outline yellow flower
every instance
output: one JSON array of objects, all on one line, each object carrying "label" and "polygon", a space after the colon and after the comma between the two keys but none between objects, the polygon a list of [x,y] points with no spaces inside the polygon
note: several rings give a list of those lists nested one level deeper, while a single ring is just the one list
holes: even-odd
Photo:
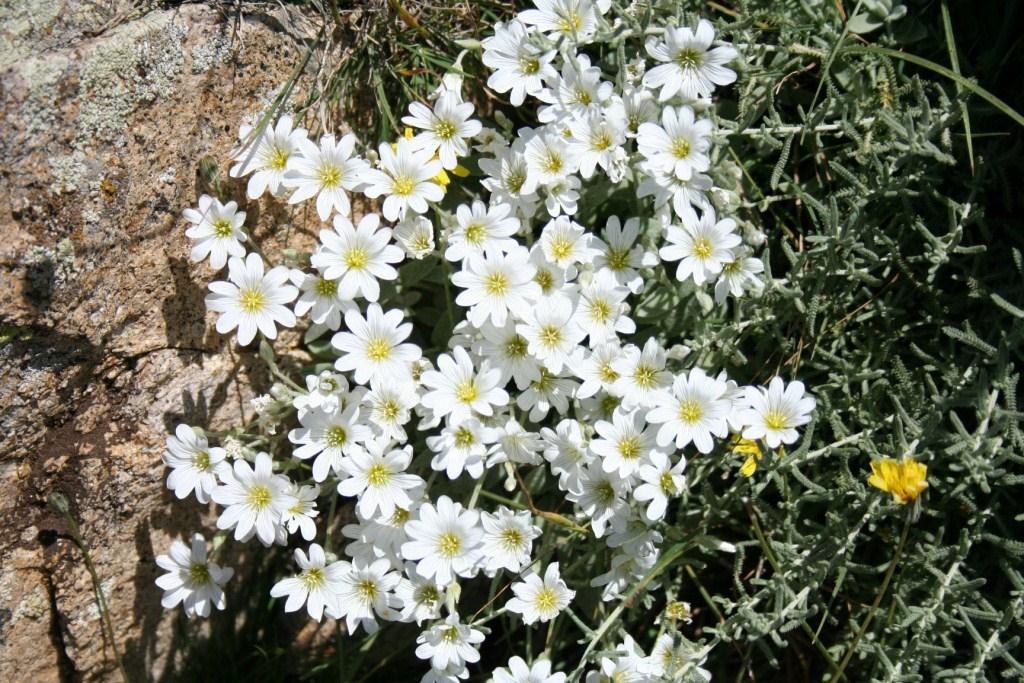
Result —
[{"label": "yellow flower", "polygon": [[911,458],[901,461],[886,459],[871,461],[872,474],[868,477],[868,484],[885,492],[892,494],[894,501],[902,505],[912,502],[927,488],[927,467]]},{"label": "yellow flower", "polygon": [[[758,467],[758,462],[762,459],[763,455],[761,448],[757,441],[750,439],[743,438],[737,434],[732,437],[733,446],[731,451],[734,453],[747,455],[747,458],[741,467],[740,472],[745,477],[750,477],[755,473]],[[785,454],[784,448],[780,445],[777,451],[779,458]]]},{"label": "yellow flower", "polygon": [[[451,182],[449,175],[443,168],[432,180],[441,186],[442,190],[446,191],[448,186]],[[469,177],[470,171],[461,165],[457,165],[451,172],[458,177]],[[411,140],[415,135],[414,130],[410,127],[404,127],[404,139]],[[392,148],[397,150],[397,143],[391,143]],[[431,160],[436,160],[440,158],[436,153]]]}]

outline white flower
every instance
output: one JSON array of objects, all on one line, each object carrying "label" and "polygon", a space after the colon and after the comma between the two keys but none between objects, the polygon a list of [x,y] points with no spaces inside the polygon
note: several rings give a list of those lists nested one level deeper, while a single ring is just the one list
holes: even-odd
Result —
[{"label": "white flower", "polygon": [[730,294],[734,297],[739,297],[743,295],[746,289],[757,291],[763,290],[764,282],[757,274],[764,272],[764,265],[761,259],[750,257],[748,249],[743,245],[733,250],[731,259],[723,264],[721,273],[715,284],[715,301],[722,304]]},{"label": "white flower", "polygon": [[527,170],[527,176],[520,192],[532,193],[537,186],[557,183],[578,169],[578,160],[563,136],[550,132],[538,132],[526,144],[524,152]]},{"label": "white flower", "polygon": [[722,271],[724,265],[733,260],[733,248],[740,246],[741,238],[734,232],[737,223],[732,219],[728,218],[717,221],[713,209],[708,208],[697,222],[684,222],[682,227],[668,225],[666,239],[668,244],[660,249],[659,253],[662,259],[669,261],[681,260],[677,268],[676,277],[679,281],[684,281],[691,276],[695,284],[701,285],[710,280]]},{"label": "white flower", "polygon": [[693,368],[688,374],[675,376],[671,391],[661,392],[656,398],[655,407],[647,413],[647,421],[663,425],[658,429],[657,444],[663,447],[675,442],[675,448],[682,448],[692,441],[701,453],[709,453],[713,447],[712,435],[723,439],[728,433],[727,419],[732,407],[732,401],[727,395],[728,388],[725,382],[707,376],[701,368]]},{"label": "white flower", "polygon": [[588,444],[584,436],[582,425],[576,420],[566,419],[559,422],[555,430],[544,428],[540,433],[546,445],[543,455],[550,465],[552,472],[559,476],[559,488],[565,490],[576,487],[585,468],[594,461],[594,457],[589,451]]},{"label": "white flower", "polygon": [[655,266],[659,262],[656,254],[647,250],[637,242],[640,230],[639,220],[635,218],[628,218],[623,226],[617,216],[610,216],[607,221],[604,233],[604,241],[595,240],[595,245],[598,251],[593,260],[594,268],[610,271],[618,282],[635,294],[643,289],[644,281],[638,270],[643,267]]},{"label": "white flower", "polygon": [[646,424],[640,410],[628,412],[620,408],[614,411],[611,422],[600,420],[595,425],[595,430],[600,437],[591,441],[590,445],[591,451],[602,457],[602,466],[605,472],[617,472],[619,476],[625,479],[636,473],[641,466],[647,462],[655,445],[654,429]]},{"label": "white flower", "polygon": [[422,405],[433,410],[436,416],[450,415],[455,423],[471,418],[474,412],[488,417],[493,414],[493,406],[507,405],[510,396],[501,388],[501,370],[491,367],[488,361],[483,361],[478,372],[474,369],[472,360],[464,348],[458,346],[453,349],[452,355],[442,354],[437,359],[438,370],[430,370],[423,373],[420,380],[428,390],[421,399]]},{"label": "white flower", "polygon": [[311,263],[322,271],[324,278],[337,281],[338,296],[343,299],[352,299],[360,294],[373,303],[379,296],[379,280],[393,280],[397,278],[398,272],[391,264],[400,262],[403,257],[401,249],[390,243],[391,229],[379,227],[381,219],[375,214],[367,214],[360,221],[357,229],[346,216],[336,215],[334,219],[334,231],[324,230],[319,233],[323,247],[311,256]]},{"label": "white flower", "polygon": [[627,137],[635,137],[639,130],[639,126],[646,122],[652,122],[657,121],[659,109],[651,92],[644,88],[627,87],[623,90],[621,98],[613,96],[609,108],[608,116],[618,118],[624,125]]},{"label": "white flower", "polygon": [[695,120],[693,108],[684,105],[677,108],[669,106],[663,109],[661,125],[654,123],[642,123],[639,127],[637,138],[637,148],[652,164],[667,172],[672,172],[681,179],[689,179],[694,172],[706,172],[711,164],[707,153],[711,145],[710,136],[713,127],[711,121],[707,119]]},{"label": "white flower", "polygon": [[542,367],[538,378],[530,383],[529,387],[516,398],[516,404],[521,410],[529,411],[528,417],[531,421],[538,422],[544,419],[553,406],[558,414],[564,415],[568,410],[570,401],[579,385],[573,380],[559,373],[552,373],[546,368]]},{"label": "white flower", "polygon": [[505,604],[508,610],[522,615],[524,623],[531,624],[537,621],[546,622],[554,618],[567,607],[575,594],[559,576],[559,566],[556,562],[548,565],[544,573],[543,579],[535,573],[527,576],[524,581],[512,584],[512,591],[516,595]]},{"label": "white flower", "polygon": [[343,371],[354,371],[356,383],[367,384],[371,378],[383,380],[387,379],[400,384],[409,381],[411,377],[411,364],[419,359],[423,353],[417,345],[403,342],[412,332],[412,324],[404,321],[402,311],[395,309],[384,313],[379,304],[373,303],[368,306],[365,319],[356,309],[345,314],[345,322],[349,332],[342,332],[334,335],[330,343],[343,354],[335,363],[337,369]]},{"label": "white flower", "polygon": [[347,192],[357,190],[362,184],[362,176],[370,166],[365,160],[351,157],[357,140],[353,134],[346,134],[338,142],[333,134],[325,134],[320,139],[319,146],[305,137],[297,142],[302,156],[295,156],[289,161],[288,170],[283,179],[283,186],[295,189],[287,203],[295,204],[316,196],[317,213],[323,222],[330,217],[332,210],[347,216],[352,208]]},{"label": "white flower", "polygon": [[417,562],[416,573],[425,578],[433,578],[438,584],[447,585],[457,576],[469,577],[475,574],[482,557],[480,546],[483,533],[479,525],[479,513],[474,510],[464,510],[461,504],[455,503],[446,496],[441,496],[435,505],[426,502],[419,508],[418,519],[408,521],[404,526],[408,541],[402,544],[401,551],[403,557]]},{"label": "white flower", "polygon": [[423,486],[424,482],[420,477],[405,472],[412,460],[412,447],[389,449],[389,442],[385,439],[375,439],[367,442],[365,450],[352,451],[347,459],[342,461],[341,468],[345,475],[338,483],[338,493],[343,496],[358,497],[357,509],[364,518],[391,517],[397,507],[409,509],[415,496],[410,496],[410,491],[415,492]]},{"label": "white flower", "polygon": [[424,258],[435,251],[434,232],[433,225],[430,220],[422,216],[408,216],[396,225],[393,235],[407,255],[418,260]]},{"label": "white flower", "polygon": [[518,319],[526,318],[535,301],[541,297],[541,287],[533,280],[537,270],[530,264],[528,249],[518,246],[507,254],[495,251],[468,258],[462,262],[462,270],[451,275],[451,280],[457,286],[465,290],[456,297],[456,304],[469,308],[466,318],[476,327],[482,327],[488,320],[498,327],[504,326],[509,314]]},{"label": "white flower", "polygon": [[379,558],[387,558],[391,565],[397,567],[402,565],[401,546],[407,539],[404,528],[410,517],[420,505],[417,500],[411,509],[397,508],[391,517],[368,520],[361,517],[356,509],[357,524],[348,524],[342,527],[342,535],[355,540],[344,547],[344,552],[355,560],[370,563]]},{"label": "white flower", "polygon": [[478,120],[470,120],[474,110],[473,103],[463,102],[455,92],[445,91],[436,101],[433,110],[418,102],[411,102],[409,106],[410,115],[403,117],[402,121],[408,125],[423,130],[413,140],[413,147],[430,156],[437,154],[444,169],[454,169],[458,164],[458,157],[467,155],[469,151],[466,139],[471,138],[480,132],[482,125]]},{"label": "white flower", "polygon": [[641,182],[637,190],[638,197],[654,196],[654,206],[663,217],[663,222],[668,223],[670,219],[667,203],[671,200],[671,207],[679,217],[685,220],[692,220],[693,208],[707,210],[711,206],[706,194],[713,188],[713,182],[707,174],[695,173],[688,179],[679,178],[673,171],[665,171],[644,161],[640,166],[642,171],[647,174]]},{"label": "white flower", "polygon": [[415,573],[415,563],[406,563],[405,574],[400,580],[395,590],[395,594],[402,604],[400,620],[404,622],[415,621],[418,626],[425,620],[432,620],[440,617],[441,609],[445,599],[445,589],[433,581],[425,579]]},{"label": "white flower", "polygon": [[161,602],[164,609],[170,609],[182,602],[187,616],[209,617],[211,605],[221,610],[225,609],[225,597],[222,587],[234,574],[233,568],[222,567],[208,560],[206,542],[203,536],[197,533],[192,536],[191,547],[179,540],[174,540],[167,554],[156,556],[156,564],[168,573],[156,578],[156,585],[164,591]]},{"label": "white flower", "polygon": [[560,672],[551,674],[552,662],[548,659],[537,659],[531,667],[520,656],[513,656],[508,663],[508,670],[502,667],[495,669],[492,675],[494,683],[565,683],[567,674]]},{"label": "white flower", "polygon": [[624,497],[628,484],[614,472],[604,472],[601,462],[593,462],[581,470],[578,478],[567,480],[570,485],[566,495],[567,499],[577,504],[590,519],[595,536],[599,538],[605,534],[608,524],[618,527],[626,524],[630,511]]},{"label": "white flower", "polygon": [[441,161],[431,159],[431,154],[415,149],[409,140],[403,138],[398,141],[396,151],[387,143],[382,143],[379,148],[380,169],[369,169],[363,173],[367,186],[363,192],[372,199],[386,194],[382,210],[386,219],[394,221],[405,215],[407,208],[420,215],[428,211],[427,202],[439,202],[444,196],[444,190],[433,179],[443,170]]},{"label": "white flower", "polygon": [[530,564],[532,541],[541,535],[540,529],[532,524],[532,517],[529,511],[525,510],[514,512],[502,505],[495,513],[482,512],[481,522],[484,529],[482,550],[485,559],[484,570],[491,577],[500,569],[505,569],[516,574]]},{"label": "white flower", "polygon": [[617,339],[617,334],[632,334],[637,329],[634,321],[626,315],[628,307],[625,302],[630,292],[618,283],[613,273],[606,269],[601,269],[592,275],[589,282],[582,285],[574,316],[576,321],[587,334],[591,346],[602,344],[607,341]]},{"label": "white flower", "polygon": [[184,218],[194,225],[186,230],[186,236],[195,241],[189,257],[196,262],[200,262],[209,255],[211,267],[219,269],[225,265],[228,256],[245,257],[245,247],[240,243],[248,238],[242,228],[247,213],[237,211],[237,203],[233,201],[223,204],[217,199],[204,194],[199,199],[197,209],[188,208],[183,211]]},{"label": "white flower", "polygon": [[437,622],[417,637],[418,646],[414,652],[419,659],[430,659],[433,670],[442,671],[450,669],[461,670],[467,662],[476,663],[481,657],[475,646],[484,641],[484,633],[460,622],[458,614],[451,614],[442,622]]},{"label": "white flower", "polygon": [[558,216],[547,223],[541,234],[540,243],[546,258],[552,263],[562,268],[570,269],[577,264],[590,262],[597,255],[598,251],[594,246],[594,237],[581,226],[566,216]]},{"label": "white flower", "polygon": [[224,483],[212,492],[211,499],[226,508],[217,519],[218,529],[235,529],[234,538],[245,542],[255,533],[262,544],[268,546],[274,542],[281,527],[282,514],[296,502],[290,493],[291,483],[287,476],[272,473],[272,459],[268,453],[257,453],[253,469],[244,459],[233,462],[233,469],[224,473],[221,478]]},{"label": "white flower", "polygon": [[352,403],[344,408],[329,412],[317,410],[306,413],[300,420],[302,427],[291,430],[288,435],[289,441],[300,446],[292,453],[295,457],[303,460],[315,457],[312,468],[313,479],[318,482],[324,481],[332,470],[336,473],[341,473],[345,456],[363,450],[361,445],[372,438],[372,433],[369,427],[358,423],[359,415],[359,405]]},{"label": "white flower", "polygon": [[682,458],[673,466],[668,456],[663,452],[655,450],[650,453],[649,462],[641,465],[638,472],[642,483],[633,492],[634,497],[637,501],[644,502],[649,501],[645,514],[648,520],[655,522],[664,518],[669,498],[680,494],[685,484],[685,477],[682,473],[685,466],[685,459]]},{"label": "white flower", "polygon": [[655,338],[648,338],[642,350],[631,344],[624,347],[622,356],[612,363],[612,367],[619,377],[612,385],[612,392],[621,398],[625,407],[643,406],[647,407],[653,405],[658,391],[668,386],[672,380],[672,374],[664,370],[667,354]]},{"label": "white flower", "polygon": [[[572,298],[575,292],[575,285],[569,282],[567,270],[548,260],[541,243],[537,242],[530,248],[530,261],[536,270],[534,280],[541,288],[542,296],[549,297],[560,294]],[[573,277],[577,274],[574,268]]]},{"label": "white flower", "polygon": [[[350,298],[343,298],[340,294],[337,280],[327,279],[321,274],[303,273],[297,270],[293,279],[299,286],[301,294],[295,304],[295,313],[297,317],[309,313],[313,322],[335,331],[340,326],[342,314],[355,307]],[[300,275],[302,280],[297,279]]]},{"label": "white flower", "polygon": [[780,377],[776,376],[771,381],[767,389],[760,387],[746,387],[744,396],[747,407],[737,419],[746,426],[742,434],[744,438],[765,440],[769,448],[776,448],[783,444],[791,444],[799,437],[796,428],[809,422],[816,403],[813,397],[805,395],[805,388],[802,382],[794,381],[786,385]]},{"label": "white flower", "polygon": [[276,324],[292,328],[296,322],[295,315],[286,305],[295,299],[298,294],[297,288],[288,283],[289,271],[286,266],[278,266],[265,273],[262,258],[256,253],[249,253],[245,260],[235,256],[228,260],[229,281],[214,281],[209,284],[210,293],[206,297],[205,302],[208,309],[220,313],[216,323],[218,333],[225,334],[238,327],[238,343],[245,346],[252,341],[258,329],[268,339],[276,339]]},{"label": "white flower", "polygon": [[506,204],[518,211],[524,216],[532,216],[535,210],[537,201],[536,182],[528,182],[529,172],[523,149],[525,145],[520,137],[512,147],[497,154],[494,159],[483,158],[479,160],[480,169],[489,176],[482,180],[482,184],[491,194],[491,203],[496,204]]},{"label": "white flower", "polygon": [[287,596],[285,612],[295,612],[305,604],[310,618],[320,621],[326,608],[328,615],[338,611],[338,593],[342,586],[342,578],[348,563],[339,561],[328,564],[324,550],[319,544],[311,543],[308,555],[301,549],[294,550],[294,560],[301,570],[298,575],[278,581],[271,589],[270,595],[277,598]]},{"label": "white flower", "polygon": [[453,424],[451,420],[439,436],[427,437],[426,441],[429,448],[436,453],[430,464],[433,471],[444,471],[450,479],[454,480],[465,470],[473,479],[479,479],[483,475],[488,444],[493,443],[497,437],[495,430],[484,426],[475,418],[465,418]]},{"label": "white flower", "polygon": [[344,567],[337,590],[338,614],[329,612],[329,616],[339,619],[344,615],[348,634],[354,634],[361,624],[368,634],[378,630],[375,614],[387,620],[397,620],[399,613],[394,609],[399,606],[399,602],[393,592],[401,578],[399,573],[391,570],[390,562],[385,558],[366,564],[356,559],[351,564],[343,562]]},{"label": "white flower", "polygon": [[184,499],[194,491],[198,502],[205,504],[209,502],[211,494],[217,485],[217,477],[230,469],[230,464],[225,461],[226,454],[223,448],[209,448],[207,438],[199,434],[188,425],[181,424],[176,427],[175,435],[166,439],[167,450],[163,455],[163,462],[172,469],[167,480],[167,488],[174,491],[177,499]]},{"label": "white flower", "polygon": [[524,23],[537,26],[539,30],[548,33],[550,38],[555,39],[563,36],[571,42],[583,41],[593,35],[597,29],[598,12],[591,0],[534,0],[535,9],[524,10],[518,14],[518,18]]},{"label": "white flower", "polygon": [[728,85],[736,80],[735,72],[723,66],[738,56],[737,51],[728,44],[708,50],[714,40],[714,28],[708,20],[701,19],[695,32],[688,27],[666,27],[664,42],[652,37],[647,40],[645,47],[649,55],[661,63],[645,73],[642,81],[644,86],[652,89],[661,88],[659,100],[666,101],[678,92],[687,100],[710,96],[717,85]]},{"label": "white flower", "polygon": [[591,65],[590,59],[586,54],[576,53],[570,59],[566,59],[561,73],[551,87],[538,93],[538,98],[548,104],[538,109],[538,118],[541,123],[555,124],[556,130],[567,128],[573,120],[583,119],[593,112],[599,112],[613,94],[613,84],[602,80],[602,73],[600,67]]},{"label": "white flower", "polygon": [[521,390],[526,389],[530,383],[540,378],[540,365],[528,352],[528,341],[516,331],[516,324],[513,318],[507,318],[504,325],[498,327],[486,321],[481,328],[482,339],[474,344],[473,349],[475,353],[489,361],[491,365],[501,371],[499,386],[504,387],[510,379],[514,378],[517,387]]},{"label": "white flower", "polygon": [[239,132],[240,147],[233,152],[233,158],[237,163],[231,167],[229,173],[230,177],[241,177],[254,173],[247,186],[247,196],[251,199],[258,199],[268,188],[272,194],[278,194],[281,189],[282,181],[292,157],[300,153],[299,142],[307,138],[307,130],[300,128],[294,129],[291,115],[282,115],[274,127],[268,125],[252,140],[254,128],[249,125],[242,125]]},{"label": "white flower", "polygon": [[613,162],[614,154],[625,142],[625,133],[613,118],[606,117],[602,112],[590,110],[583,118],[575,118],[569,125],[572,136],[569,144],[579,161],[580,174],[584,178],[591,178],[597,166],[608,172]]},{"label": "white flower", "polygon": [[569,216],[574,215],[578,209],[579,190],[582,184],[579,178],[573,174],[559,181],[544,186],[545,202],[545,207],[551,217],[556,217],[563,213]]},{"label": "white flower", "polygon": [[622,349],[617,343],[611,342],[594,345],[590,351],[580,346],[571,359],[570,366],[574,375],[584,381],[576,393],[576,398],[585,399],[593,396],[602,390],[610,392],[614,383],[620,377],[612,365],[622,356]]},{"label": "white flower", "polygon": [[586,336],[586,332],[577,324],[573,317],[573,303],[565,296],[551,296],[544,305],[532,308],[527,316],[523,317],[524,322],[517,325],[515,330],[528,341],[528,353],[544,363],[545,367],[553,373],[559,373],[579,343]]},{"label": "white flower", "polygon": [[290,493],[296,502],[291,506],[282,512],[282,523],[290,534],[300,531],[304,541],[312,541],[316,534],[316,529],[314,518],[318,516],[316,504],[320,491],[319,485],[301,486],[292,482]]},{"label": "white flower", "polygon": [[418,404],[419,396],[411,382],[396,382],[387,378],[373,379],[370,392],[364,397],[364,403],[368,408],[368,418],[384,437],[400,442],[405,442],[407,438],[404,426],[410,419],[410,410]]},{"label": "white flower", "polygon": [[540,459],[538,453],[541,447],[541,441],[538,433],[525,430],[515,418],[509,418],[503,426],[496,429],[497,437],[496,443],[489,449],[487,467],[506,462],[529,464],[540,464]]},{"label": "white flower", "polygon": [[448,247],[445,252],[445,258],[450,261],[459,261],[469,256],[481,256],[486,252],[500,251],[508,253],[517,248],[519,243],[513,238],[520,226],[519,220],[511,214],[512,207],[506,204],[488,205],[478,200],[471,205],[459,205],[456,210],[457,225],[448,238]]},{"label": "white flower", "polygon": [[299,411],[300,416],[308,410],[320,409],[327,412],[337,410],[349,392],[349,385],[347,379],[342,375],[329,370],[324,370],[315,375],[307,375],[305,381],[308,393],[297,395],[293,400],[293,407]]},{"label": "white flower", "polygon": [[523,104],[526,95],[536,96],[544,87],[545,80],[550,82],[556,80],[558,75],[551,63],[557,53],[555,50],[543,51],[530,43],[527,28],[519,21],[515,19],[505,24],[497,23],[494,28],[494,35],[482,41],[483,52],[482,59],[483,63],[495,71],[488,77],[487,86],[500,93],[511,92],[510,101],[513,106],[518,107]]}]

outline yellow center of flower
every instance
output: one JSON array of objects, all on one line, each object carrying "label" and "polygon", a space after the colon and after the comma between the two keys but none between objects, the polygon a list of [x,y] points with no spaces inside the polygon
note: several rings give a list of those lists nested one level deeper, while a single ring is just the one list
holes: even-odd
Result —
[{"label": "yellow center of flower", "polygon": [[205,450],[199,450],[192,456],[191,463],[195,469],[205,472],[210,471],[211,465],[209,453]]},{"label": "yellow center of flower", "polygon": [[501,545],[506,551],[514,551],[519,549],[524,543],[524,538],[521,532],[515,528],[507,528],[500,533]]},{"label": "yellow center of flower", "polygon": [[574,33],[583,28],[583,21],[581,15],[577,12],[573,11],[569,11],[559,17],[557,24],[559,31],[565,33]]},{"label": "yellow center of flower", "polygon": [[626,460],[633,460],[640,456],[641,448],[641,444],[639,438],[634,436],[624,438],[619,441],[617,446],[620,456]]},{"label": "yellow center of flower", "polygon": [[365,579],[356,583],[356,592],[359,598],[365,603],[371,603],[377,598],[379,590],[376,583],[370,579]]},{"label": "yellow center of flower", "polygon": [[546,172],[552,174],[556,174],[560,172],[563,166],[563,161],[560,155],[553,151],[549,151],[546,155],[541,164],[541,169]]},{"label": "yellow center of flower", "polygon": [[671,142],[671,151],[672,155],[680,159],[686,158],[690,154],[691,148],[689,141],[683,138],[677,138]]},{"label": "yellow center of flower", "polygon": [[385,465],[381,463],[376,463],[369,468],[366,473],[366,477],[367,481],[370,486],[379,487],[385,486],[389,481],[391,477],[391,473]]},{"label": "yellow center of flower", "polygon": [[575,102],[579,104],[586,105],[584,106],[591,104],[592,100],[592,96],[588,91],[581,88],[576,90],[574,94]]},{"label": "yellow center of flower", "polygon": [[693,241],[692,250],[693,255],[702,260],[707,259],[713,254],[713,246],[710,240],[705,237],[701,237]]},{"label": "yellow center of flower", "polygon": [[602,324],[607,322],[611,315],[611,306],[606,300],[600,299],[596,299],[590,302],[590,311],[591,317],[594,321]]},{"label": "yellow center of flower", "polygon": [[574,243],[565,237],[554,237],[549,244],[549,248],[555,261],[559,261],[568,257],[572,252]]},{"label": "yellow center of flower", "polygon": [[400,412],[400,407],[396,401],[390,399],[386,399],[379,404],[378,410],[385,420],[390,421],[396,420]]},{"label": "yellow center of flower", "polygon": [[601,363],[598,369],[598,374],[601,380],[606,383],[611,383],[615,381],[619,378],[619,374],[614,370],[609,362],[605,361]]},{"label": "yellow center of flower", "polygon": [[523,56],[519,58],[520,70],[525,75],[532,75],[537,73],[540,68],[540,63],[538,59],[531,57]]},{"label": "yellow center of flower", "polygon": [[455,125],[449,121],[445,120],[437,121],[434,131],[435,135],[442,140],[449,140],[455,135],[456,131]]},{"label": "yellow center of flower", "polygon": [[464,426],[460,426],[456,431],[454,435],[454,442],[456,447],[462,450],[467,449],[475,443],[476,439],[474,433],[468,428]]},{"label": "yellow center of flower", "polygon": [[591,136],[591,147],[596,151],[603,151],[611,147],[613,141],[611,137],[608,133],[602,131]]},{"label": "yellow center of flower", "polygon": [[530,385],[538,392],[543,393],[551,390],[554,385],[554,378],[552,374],[544,368],[541,368],[540,373],[540,377]]},{"label": "yellow center of flower", "polygon": [[675,60],[678,65],[684,70],[698,68],[701,64],[701,56],[699,52],[693,49],[684,49],[677,54]]},{"label": "yellow center of flower", "polygon": [[692,400],[685,400],[680,402],[678,412],[679,418],[682,422],[690,424],[698,422],[703,417],[703,409],[699,402]]},{"label": "yellow center of flower", "polygon": [[653,366],[641,364],[635,368],[633,375],[633,380],[636,385],[645,389],[653,387],[656,384],[657,372]]},{"label": "yellow center of flower", "polygon": [[336,281],[323,278],[318,278],[315,284],[315,291],[318,296],[323,297],[333,297],[337,294],[338,285]]},{"label": "yellow center of flower", "polygon": [[369,260],[369,255],[365,249],[361,247],[354,247],[346,251],[343,259],[346,267],[352,270],[360,270],[366,267]]},{"label": "yellow center of flower", "polygon": [[606,506],[611,504],[615,500],[616,496],[615,491],[611,483],[607,480],[600,481],[595,488],[595,492],[600,502]]},{"label": "yellow center of flower", "polygon": [[239,305],[244,312],[249,313],[256,313],[262,310],[266,304],[266,298],[261,289],[252,287],[241,290],[239,297]]},{"label": "yellow center of flower", "polygon": [[204,585],[211,583],[211,576],[207,564],[203,563],[194,563],[189,565],[188,574],[188,579],[189,583],[195,586]]},{"label": "yellow center of flower", "polygon": [[503,272],[495,272],[486,276],[484,280],[484,289],[489,295],[496,296],[501,296],[507,293],[508,289],[508,278]]},{"label": "yellow center of flower", "polygon": [[449,531],[441,535],[438,542],[438,550],[443,557],[450,558],[454,557],[460,553],[462,546],[462,541],[458,535]]},{"label": "yellow center of flower", "polygon": [[550,271],[538,269],[534,279],[537,284],[539,284],[544,293],[548,293],[553,287],[554,283],[554,279]]},{"label": "yellow center of flower", "polygon": [[503,175],[503,184],[510,193],[514,195],[519,193],[526,180],[526,176],[525,172],[514,170],[508,170]]},{"label": "yellow center of flower", "polygon": [[479,391],[473,379],[470,379],[463,382],[456,387],[455,393],[456,397],[460,402],[468,404],[476,401],[479,396]]},{"label": "yellow center of flower", "polygon": [[601,409],[604,414],[611,415],[619,405],[620,401],[616,396],[608,395],[601,400]]},{"label": "yellow center of flower", "polygon": [[459,632],[457,626],[450,626],[442,631],[441,636],[443,641],[449,643],[457,641],[459,638]]},{"label": "yellow center of flower", "polygon": [[666,472],[661,475],[660,480],[660,487],[666,495],[672,495],[676,493],[677,488],[672,475]]},{"label": "yellow center of flower", "polygon": [[212,230],[215,237],[222,238],[230,237],[233,233],[233,228],[232,224],[229,220],[221,218],[212,223]]},{"label": "yellow center of flower", "polygon": [[415,253],[424,252],[428,252],[432,250],[431,235],[425,232],[419,232],[414,235],[409,242],[410,250]]},{"label": "yellow center of flower", "polygon": [[467,241],[473,244],[477,245],[483,242],[487,236],[487,231],[484,225],[477,223],[472,223],[465,227],[464,235]]},{"label": "yellow center of flower", "polygon": [[333,188],[339,186],[342,179],[342,172],[338,167],[330,165],[326,165],[318,168],[318,178],[322,187],[327,188]]},{"label": "yellow center of flower", "polygon": [[436,587],[431,584],[423,584],[414,591],[414,601],[421,604],[434,604],[439,600],[440,596]]},{"label": "yellow center of flower", "polygon": [[505,354],[511,358],[521,358],[527,356],[528,344],[524,338],[518,335],[516,335],[507,342],[505,346]]},{"label": "yellow center of flower", "polygon": [[324,585],[326,581],[326,577],[322,568],[318,567],[313,567],[304,571],[300,577],[301,579],[308,589],[316,589]]},{"label": "yellow center of flower", "polygon": [[415,186],[414,180],[409,175],[399,175],[393,179],[393,194],[403,196],[411,194]]},{"label": "yellow center of flower", "polygon": [[400,527],[410,518],[410,511],[396,506],[394,513],[388,522],[393,526]]},{"label": "yellow center of flower", "polygon": [[380,338],[373,338],[367,342],[366,351],[366,356],[372,361],[377,362],[381,362],[388,359],[391,355],[392,349],[391,345],[384,339]]},{"label": "yellow center of flower", "polygon": [[272,497],[270,489],[263,485],[257,485],[249,489],[247,496],[247,502],[250,507],[258,511],[262,510],[270,504]]},{"label": "yellow center of flower", "polygon": [[538,339],[542,345],[548,348],[555,348],[561,343],[563,336],[560,328],[553,325],[547,325],[540,328]]},{"label": "yellow center of flower", "polygon": [[778,410],[769,410],[764,416],[764,422],[766,427],[771,430],[776,431],[785,429],[788,424],[788,418],[786,414]]},{"label": "yellow center of flower", "polygon": [[287,151],[275,146],[270,152],[267,158],[267,168],[276,171],[281,171],[285,170],[290,155]]},{"label": "yellow center of flower", "polygon": [[325,434],[324,440],[328,448],[339,448],[345,445],[348,439],[347,431],[343,427],[334,425],[328,428]]},{"label": "yellow center of flower", "polygon": [[553,589],[544,586],[535,596],[535,606],[539,612],[546,613],[550,613],[556,610],[557,606],[557,596]]}]

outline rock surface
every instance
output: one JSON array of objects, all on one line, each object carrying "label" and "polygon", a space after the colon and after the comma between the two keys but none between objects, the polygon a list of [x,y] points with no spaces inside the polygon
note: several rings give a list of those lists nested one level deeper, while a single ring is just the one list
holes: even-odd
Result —
[{"label": "rock surface", "polygon": [[[0,391],[0,609],[0,681],[118,680],[116,662],[103,631],[90,576],[66,521],[47,501],[55,491],[65,495],[86,542],[109,606],[118,649],[133,681],[173,676],[181,634],[201,627],[161,608],[153,559],[176,538],[210,523],[210,511],[196,504],[172,506],[160,457],[167,433],[181,420],[215,429],[231,424],[249,409],[250,385],[265,383],[254,354],[216,336],[202,304],[210,268],[189,262],[181,210],[196,202],[198,160],[208,153],[220,162],[223,176],[239,122],[258,113],[288,77],[304,48],[275,21],[234,14],[234,3],[144,11],[132,2],[79,3],[73,0],[15,0],[0,4],[0,143],[4,161],[0,178]],[[269,238],[273,219],[265,201],[263,214],[250,205],[248,228]]]}]

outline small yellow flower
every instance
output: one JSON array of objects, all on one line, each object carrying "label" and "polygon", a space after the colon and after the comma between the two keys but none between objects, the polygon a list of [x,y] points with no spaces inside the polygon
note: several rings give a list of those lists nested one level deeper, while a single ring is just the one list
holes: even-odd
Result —
[{"label": "small yellow flower", "polygon": [[902,505],[915,501],[918,497],[928,486],[926,479],[927,475],[927,467],[911,458],[901,461],[888,458],[871,462],[872,473],[868,479],[868,484],[885,492],[892,494],[894,501]]}]

